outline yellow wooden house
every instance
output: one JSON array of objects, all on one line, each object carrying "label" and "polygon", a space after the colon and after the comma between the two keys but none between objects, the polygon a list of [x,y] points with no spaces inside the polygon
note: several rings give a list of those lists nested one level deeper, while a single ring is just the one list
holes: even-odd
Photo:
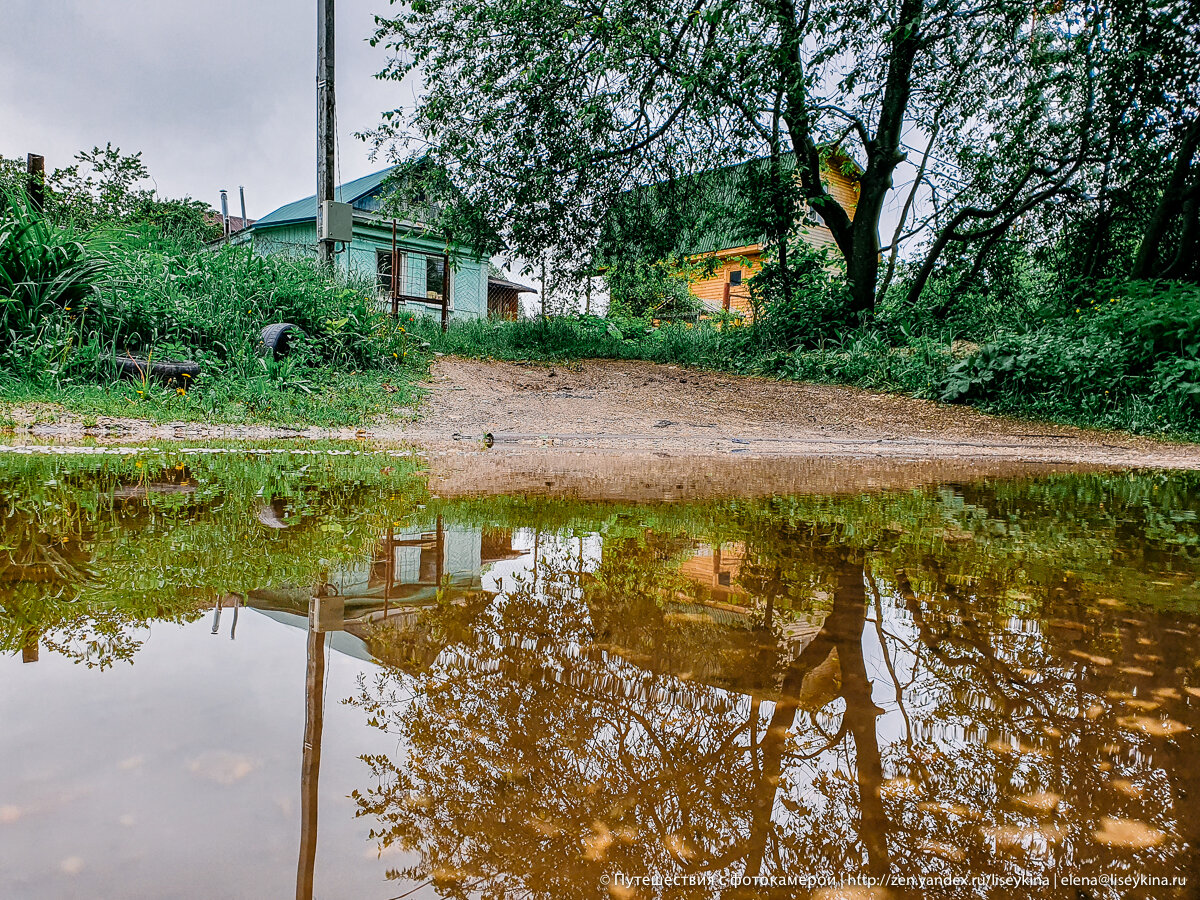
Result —
[{"label": "yellow wooden house", "polygon": [[[718,216],[713,224],[693,230],[679,249],[690,265],[689,286],[692,294],[709,310],[731,312],[749,319],[752,315],[747,283],[761,268],[765,248],[762,236],[748,234],[734,226],[722,227]],[[828,191],[853,219],[859,194],[858,167],[849,157],[834,152],[825,158],[822,177]],[[736,202],[733,196],[746,182],[745,168],[761,162],[754,161],[714,173],[713,202]],[[832,233],[811,210],[806,209],[798,225],[802,239],[814,247],[836,250]],[[791,168],[794,164],[794,158],[789,155],[784,162]]]}]

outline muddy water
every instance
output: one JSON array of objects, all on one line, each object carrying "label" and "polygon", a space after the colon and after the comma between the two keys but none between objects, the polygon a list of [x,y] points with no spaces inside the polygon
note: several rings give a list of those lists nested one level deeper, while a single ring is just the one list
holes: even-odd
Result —
[{"label": "muddy water", "polygon": [[0,454],[0,897],[923,897],[1194,897],[1200,836],[1200,477],[1136,472],[950,483],[899,492],[629,505],[517,497],[435,498],[403,454],[133,448],[87,454]]}]

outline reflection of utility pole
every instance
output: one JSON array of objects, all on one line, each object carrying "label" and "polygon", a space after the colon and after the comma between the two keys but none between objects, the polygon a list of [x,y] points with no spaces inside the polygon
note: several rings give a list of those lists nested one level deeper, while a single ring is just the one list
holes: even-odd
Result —
[{"label": "reflection of utility pole", "polygon": [[435,566],[435,596],[437,591],[441,591],[444,574],[444,569],[445,541],[443,517],[439,514],[436,519],[435,546],[436,557]]},{"label": "reflection of utility pole", "polygon": [[325,635],[327,631],[342,630],[344,621],[343,598],[327,596],[322,591],[310,598],[307,643],[307,660],[305,694],[306,709],[301,771],[301,832],[296,887],[296,900],[312,900],[317,834],[319,773],[323,722],[323,709],[325,670]]}]

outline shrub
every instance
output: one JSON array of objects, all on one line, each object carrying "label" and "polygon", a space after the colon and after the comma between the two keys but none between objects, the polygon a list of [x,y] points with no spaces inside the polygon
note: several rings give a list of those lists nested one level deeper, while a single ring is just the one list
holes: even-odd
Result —
[{"label": "shrub", "polygon": [[835,264],[827,254],[797,238],[790,243],[786,277],[789,290],[785,290],[785,273],[777,257],[767,257],[761,270],[750,279],[748,284],[758,335],[770,349],[787,351],[816,347],[828,341],[840,338],[852,325],[849,298],[844,279]]},{"label": "shrub", "polygon": [[0,208],[0,365],[25,373],[44,373],[57,371],[75,336],[74,323],[85,317],[99,278],[105,269],[106,261],[69,227],[58,227],[45,220],[31,205],[23,193],[4,195]]},{"label": "shrub", "polygon": [[[1200,286],[1152,281],[1103,284],[1091,298],[1039,329],[1004,334],[949,369],[942,387],[941,399],[956,402],[978,402],[1006,409],[1022,408],[1074,419],[1141,430],[1194,429],[1200,419]],[[1155,410],[1152,421],[1146,421],[1146,405]]]}]

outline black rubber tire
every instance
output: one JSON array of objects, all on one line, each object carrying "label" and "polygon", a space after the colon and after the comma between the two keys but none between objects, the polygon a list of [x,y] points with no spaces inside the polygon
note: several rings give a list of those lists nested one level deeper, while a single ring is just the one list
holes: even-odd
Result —
[{"label": "black rubber tire", "polygon": [[295,324],[284,322],[269,325],[263,328],[258,347],[258,352],[260,356],[271,358],[285,358],[293,351],[295,339],[304,337],[304,331]]},{"label": "black rubber tire", "polygon": [[112,358],[117,371],[120,376],[139,381],[145,379],[169,383],[175,383],[185,387],[201,373],[201,366],[197,363],[185,360],[161,360],[132,356],[117,356]]}]

